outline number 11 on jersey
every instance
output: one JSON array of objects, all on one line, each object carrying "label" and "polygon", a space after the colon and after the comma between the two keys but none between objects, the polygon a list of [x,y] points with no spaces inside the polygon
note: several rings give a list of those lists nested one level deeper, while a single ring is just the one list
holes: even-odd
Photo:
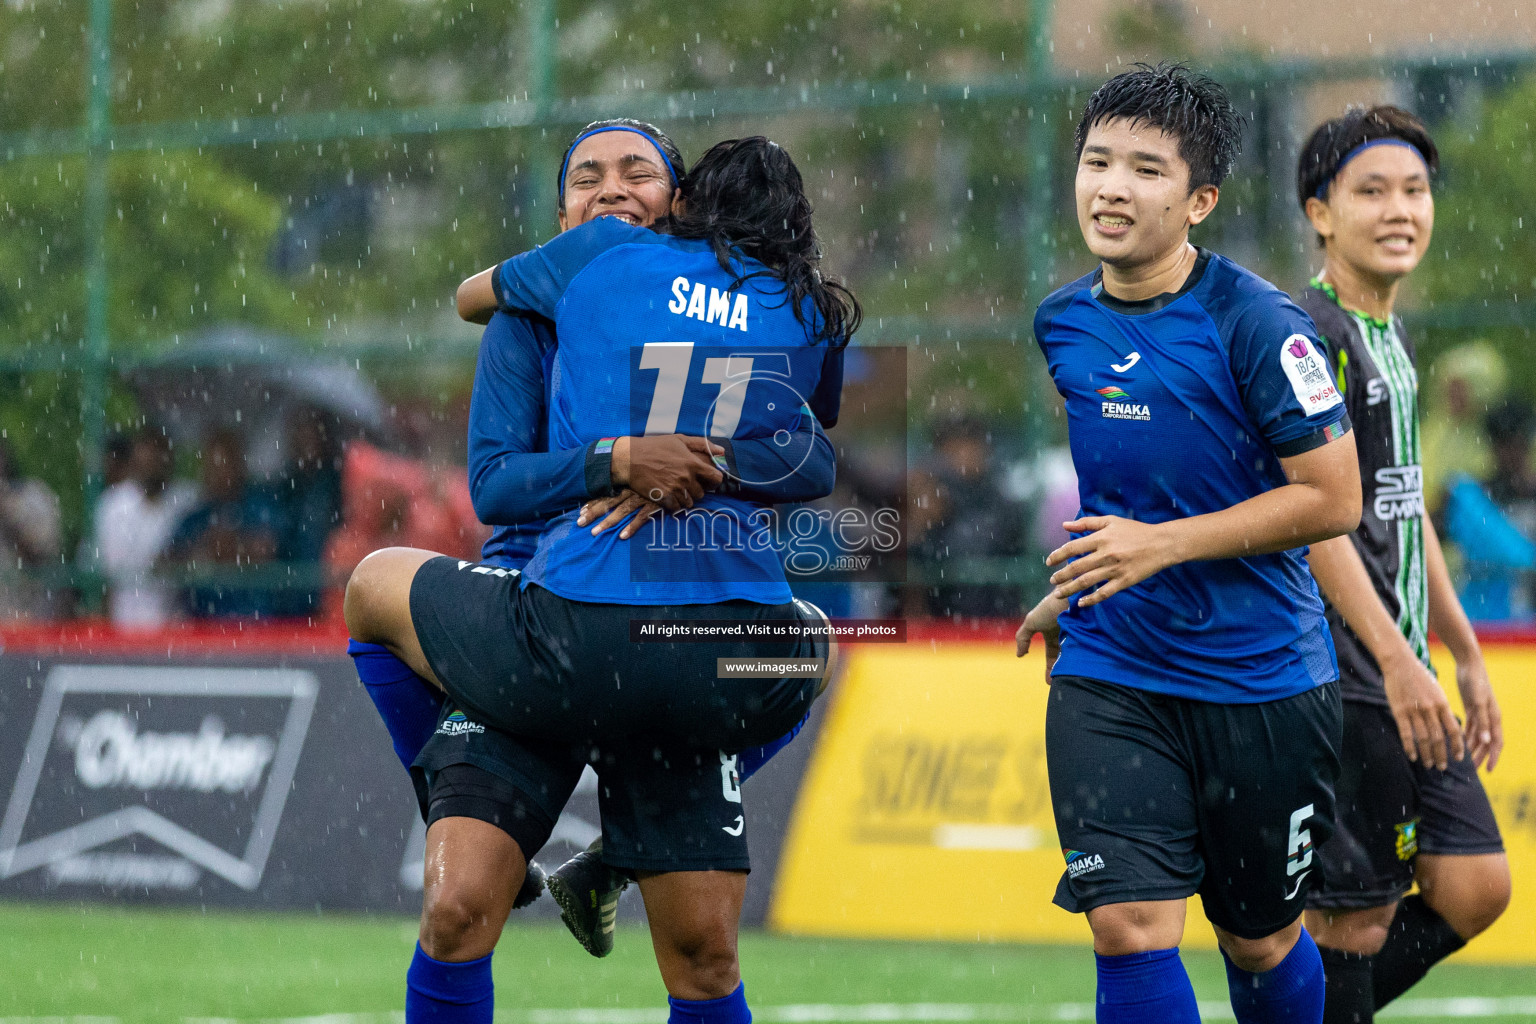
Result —
[{"label": "number 11 on jersey", "polygon": [[[677,432],[688,382],[694,344],[690,342],[658,342],[644,344],[639,364],[641,370],[658,370],[644,429],[644,435],[670,434]],[[707,414],[706,435],[714,437],[732,437],[739,425],[754,360],[748,356],[706,357],[701,377],[701,384],[717,386],[718,390]]]}]

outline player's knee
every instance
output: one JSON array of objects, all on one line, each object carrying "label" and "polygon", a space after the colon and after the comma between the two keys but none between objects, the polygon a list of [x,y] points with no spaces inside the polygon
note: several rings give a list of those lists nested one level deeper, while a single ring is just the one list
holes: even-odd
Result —
[{"label": "player's knee", "polygon": [[670,942],[675,959],[683,969],[690,988],[695,991],[686,998],[701,999],[715,999],[729,995],[739,983],[740,976],[734,929],[724,924],[698,927],[673,936]]},{"label": "player's knee", "polygon": [[1457,898],[1447,907],[1433,907],[1451,926],[1462,939],[1469,940],[1489,928],[1507,909],[1512,897],[1512,881],[1506,863],[1502,863],[1501,870],[1487,870],[1480,872],[1477,878],[1457,891]]},{"label": "player's knee", "polygon": [[502,921],[494,920],[494,909],[486,899],[476,897],[476,892],[484,892],[483,888],[445,882],[431,887],[424,895],[419,937],[422,950],[432,959],[457,961],[477,958],[491,952],[500,933]]},{"label": "player's knee", "polygon": [[396,559],[395,554],[399,549],[387,548],[370,553],[359,563],[348,579],[343,598],[343,614],[350,636],[362,642],[378,642],[384,639],[381,622],[383,618],[381,598],[386,591]]},{"label": "player's knee", "polygon": [[1243,938],[1227,933],[1219,934],[1220,945],[1234,965],[1248,973],[1265,973],[1277,967],[1291,951],[1299,935],[1299,929],[1289,928],[1280,932],[1258,939]]},{"label": "player's knee", "polygon": [[371,635],[373,624],[371,612],[371,599],[377,588],[371,584],[377,569],[376,556],[382,552],[373,552],[364,558],[349,576],[343,596],[343,614],[350,636],[365,642],[373,642]]},{"label": "player's knee", "polygon": [[1088,918],[1093,935],[1095,953],[1102,956],[1120,956],[1176,947],[1182,939],[1183,923],[1182,911],[1174,913],[1152,909],[1146,904],[1127,903],[1099,907],[1089,912]]},{"label": "player's knee", "polygon": [[1318,945],[1345,952],[1364,955],[1373,955],[1381,950],[1387,940],[1396,908],[1395,903],[1380,907],[1345,910],[1308,910],[1305,925]]},{"label": "player's knee", "polygon": [[1362,955],[1374,955],[1383,949],[1391,930],[1387,924],[1368,923],[1350,928],[1347,932],[1339,932],[1314,936],[1320,946],[1331,948],[1344,952]]}]

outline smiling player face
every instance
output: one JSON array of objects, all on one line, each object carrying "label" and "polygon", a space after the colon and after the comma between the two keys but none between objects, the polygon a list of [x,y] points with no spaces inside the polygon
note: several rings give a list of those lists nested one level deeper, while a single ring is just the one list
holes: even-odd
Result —
[{"label": "smiling player face", "polygon": [[1209,184],[1189,191],[1190,168],[1179,154],[1176,140],[1160,130],[1119,118],[1090,127],[1077,167],[1075,191],[1079,227],[1091,253],[1105,263],[1123,272],[1154,264],[1185,244],[1189,227],[1202,221],[1216,205],[1217,189]]},{"label": "smiling player face", "polygon": [[1403,145],[1374,145],[1346,163],[1326,194],[1326,201],[1308,200],[1307,211],[1315,229],[1324,238],[1330,257],[1342,260],[1362,276],[1381,284],[1393,283],[1410,273],[1425,255],[1430,241],[1435,211],[1426,164],[1416,150]]},{"label": "smiling player face", "polygon": [[660,152],[648,139],[633,131],[605,131],[583,140],[570,155],[564,183],[564,207],[559,216],[561,231],[567,230],[602,216],[616,216],[632,224],[648,227],[669,211],[675,189]]}]

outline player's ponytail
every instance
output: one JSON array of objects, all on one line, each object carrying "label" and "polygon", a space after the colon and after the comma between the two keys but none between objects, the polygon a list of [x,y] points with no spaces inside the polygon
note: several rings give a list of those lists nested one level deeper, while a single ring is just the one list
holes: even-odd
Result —
[{"label": "player's ponytail", "polygon": [[[818,269],[822,254],[812,221],[812,207],[804,191],[801,175],[787,152],[769,140],[761,136],[722,141],[703,155],[681,183],[683,214],[672,218],[666,229],[675,236],[709,241],[723,269],[736,275],[736,285],[745,279],[731,257],[748,257],[761,263],[784,282],[795,317],[813,329],[815,337],[836,346],[845,345],[858,328],[863,314],[855,295],[841,282],[824,278]],[[808,298],[814,308],[814,323],[808,323],[804,307]]]}]

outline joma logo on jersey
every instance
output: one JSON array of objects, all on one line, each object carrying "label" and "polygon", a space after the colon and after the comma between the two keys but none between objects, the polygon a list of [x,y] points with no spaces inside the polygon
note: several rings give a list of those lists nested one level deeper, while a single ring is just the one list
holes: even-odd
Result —
[{"label": "joma logo on jersey", "polygon": [[1150,421],[1150,410],[1147,405],[1135,403],[1123,389],[1113,385],[1095,390],[1104,400],[1101,404],[1101,414],[1103,418]]},{"label": "joma logo on jersey", "polygon": [[678,276],[672,283],[673,298],[668,304],[668,309],[673,313],[745,332],[748,330],[748,296],[744,293],[738,293],[733,297],[731,292],[709,287],[701,282],[690,283],[686,277]]},{"label": "joma logo on jersey", "polygon": [[1066,858],[1069,877],[1074,879],[1084,874],[1104,868],[1105,864],[1101,855],[1063,848],[1063,853]]},{"label": "joma logo on jersey", "polygon": [[1422,470],[1419,465],[1381,468],[1375,472],[1376,487],[1373,503],[1373,512],[1378,519],[1384,521],[1419,518],[1425,514],[1422,492]]}]

